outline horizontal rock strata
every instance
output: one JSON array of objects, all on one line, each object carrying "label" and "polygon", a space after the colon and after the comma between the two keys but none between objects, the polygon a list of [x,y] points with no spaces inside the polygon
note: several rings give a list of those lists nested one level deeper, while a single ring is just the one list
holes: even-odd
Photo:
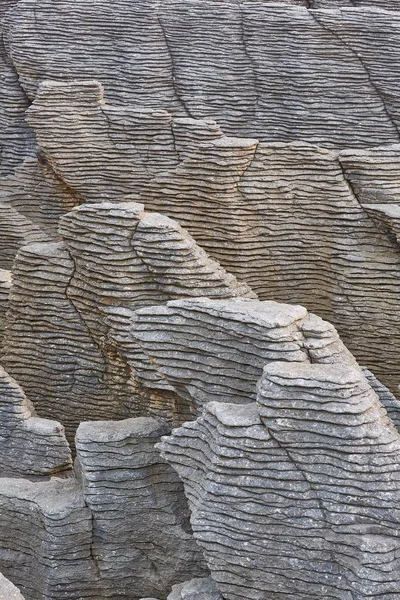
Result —
[{"label": "horizontal rock strata", "polygon": [[0,477],[0,565],[2,572],[20,588],[27,600],[81,600],[126,598],[137,600],[145,595],[160,595],[164,599],[176,583],[207,576],[208,572],[200,550],[193,538],[188,520],[188,507],[178,475],[160,456],[153,446],[169,429],[162,423],[150,418],[139,418],[113,422],[85,422],[79,427],[76,443],[77,454],[76,477],[71,473],[66,477],[32,481],[14,477]]},{"label": "horizontal rock strata", "polygon": [[198,421],[185,424],[160,444],[163,455],[175,468],[184,482],[192,513],[191,522],[195,536],[204,552],[213,577],[226,600],[265,599],[281,600],[289,596],[295,600],[362,598],[386,599],[398,592],[398,514],[394,509],[400,493],[396,476],[400,447],[399,433],[360,370],[343,364],[319,364],[272,362],[266,366],[258,388],[257,403],[239,406],[211,401]]},{"label": "horizontal rock strata", "polygon": [[85,501],[92,511],[93,532],[92,553],[98,569],[105,597],[139,598],[144,595],[165,596],[173,584],[188,578],[204,574],[206,569],[201,552],[194,541],[188,522],[188,510],[181,483],[176,473],[161,458],[153,446],[168,429],[152,418],[138,418],[117,422],[92,422],[81,424],[77,432],[76,444],[82,478]]},{"label": "horizontal rock strata", "polygon": [[[189,299],[168,302],[166,306],[156,306],[137,310],[133,319],[131,334],[138,342],[150,361],[180,395],[198,411],[209,401],[244,403],[254,401],[256,396],[256,384],[265,365],[273,361],[332,363],[356,364],[354,358],[344,346],[333,327],[315,315],[309,314],[302,306],[279,304],[272,301]],[[146,374],[139,371],[138,375],[146,385]]]},{"label": "horizontal rock strata", "polygon": [[[133,309],[165,302],[174,298],[205,296],[213,298],[255,297],[247,285],[239,282],[212,260],[179,225],[167,217],[144,212],[142,205],[131,203],[84,204],[62,218],[59,232],[65,242],[29,245],[20,250],[15,263],[2,362],[9,373],[19,382],[42,416],[59,420],[65,425],[71,442],[80,420],[119,419],[147,414],[159,414],[178,424],[187,417],[189,408],[182,403],[155,371],[133,339],[128,337]],[[144,390],[135,376],[136,362],[155,383]]]},{"label": "horizontal rock strata", "polygon": [[[164,213],[180,222],[207,252],[230,272],[249,284],[261,299],[303,304],[335,324],[351,351],[395,392],[400,378],[397,357],[399,344],[397,307],[400,284],[400,260],[396,218],[375,217],[382,202],[393,212],[397,210],[400,186],[398,175],[400,152],[398,144],[372,148],[332,151],[307,143],[260,142],[256,139],[225,136],[211,119],[171,118],[166,112],[106,104],[100,84],[93,81],[79,82],[44,82],[28,114],[46,159],[77,197],[89,202],[101,197],[113,202],[141,199],[149,209]],[[390,339],[385,362],[381,360],[380,345]]]},{"label": "horizontal rock strata", "polygon": [[0,366],[0,475],[50,475],[70,469],[72,465],[71,452],[65,437],[64,429],[60,423],[38,417],[33,407],[18,384]]},{"label": "horizontal rock strata", "polygon": [[314,6],[333,10],[309,10],[297,0],[293,5],[265,2],[219,2],[217,11],[212,0],[170,0],[161,4],[156,0],[146,0],[138,6],[119,0],[113,3],[85,0],[74,7],[66,0],[54,3],[50,0],[20,0],[7,18],[6,43],[22,85],[32,100],[42,80],[99,79],[106,88],[108,101],[121,105],[129,103],[168,110],[181,117],[215,118],[230,135],[261,136],[263,140],[288,141],[302,139],[315,143],[337,147],[361,147],[399,141],[397,74],[400,54],[399,13],[381,9],[397,8],[394,0],[360,0],[355,3],[315,0]]}]

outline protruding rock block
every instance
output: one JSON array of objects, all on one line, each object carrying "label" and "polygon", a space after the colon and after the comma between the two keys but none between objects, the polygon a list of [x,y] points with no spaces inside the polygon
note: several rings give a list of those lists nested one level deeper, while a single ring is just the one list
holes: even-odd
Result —
[{"label": "protruding rock block", "polygon": [[27,600],[57,600],[79,598],[86,600],[99,593],[98,578],[95,563],[91,555],[92,531],[91,513],[85,503],[80,489],[75,480],[55,479],[44,482],[33,482],[21,479],[9,479],[1,478],[0,483],[0,562],[2,572],[18,586]]},{"label": "protruding rock block", "polygon": [[357,598],[383,600],[398,593],[400,540],[398,532],[399,515],[395,507],[400,499],[400,485],[396,476],[400,455],[400,436],[360,369],[343,364],[309,364],[305,362],[271,362],[266,366],[258,388],[257,403],[240,406],[214,402],[207,404],[202,417],[177,429],[159,445],[163,455],[175,468],[184,482],[192,513],[191,521],[195,537],[202,548],[214,579],[226,600],[279,599],[290,596],[294,600],[305,600]]},{"label": "protruding rock block", "polygon": [[169,429],[152,418],[138,418],[115,422],[89,422],[81,424],[77,431],[76,444],[82,478],[84,499],[92,512],[93,532],[92,551],[106,597],[126,597],[139,598],[144,595],[165,596],[173,584],[189,578],[204,575],[206,569],[201,552],[190,531],[188,509],[181,482],[172,468],[162,460],[154,445]]},{"label": "protruding rock block", "polygon": [[[176,424],[188,418],[187,408],[155,370],[137,343],[129,335],[133,310],[182,297],[205,296],[213,298],[256,297],[247,285],[238,281],[205,253],[185,230],[168,217],[144,212],[143,204],[129,203],[86,204],[76,208],[61,219],[60,232],[65,242],[25,246],[18,254],[13,272],[14,284],[11,293],[4,348],[3,364],[10,374],[18,380],[42,416],[55,418],[65,424],[71,443],[78,423],[83,420],[122,419],[131,416],[153,414],[165,417]],[[151,385],[144,389],[136,375],[136,369],[144,370]]]},{"label": "protruding rock block", "polygon": [[[334,327],[316,316],[308,313],[304,306],[281,304],[275,302],[244,299],[216,300],[199,298],[171,301],[164,305],[140,309],[134,315],[131,334],[139,343],[150,362],[193,410],[193,414],[199,411],[205,403],[212,400],[241,403],[254,401],[256,396],[256,384],[266,363],[274,361],[329,363],[340,362],[356,365],[354,358],[343,345]],[[146,371],[139,370],[138,375],[145,385],[154,385],[153,380],[146,381]]]},{"label": "protruding rock block", "polygon": [[223,600],[223,599],[216,586],[215,582],[210,578],[199,578],[174,586],[167,599],[168,600]]},{"label": "protruding rock block", "polygon": [[72,465],[71,452],[65,437],[64,428],[60,423],[37,417],[33,407],[18,384],[0,367],[0,476],[9,475],[21,476],[38,475],[52,475],[70,469]]}]

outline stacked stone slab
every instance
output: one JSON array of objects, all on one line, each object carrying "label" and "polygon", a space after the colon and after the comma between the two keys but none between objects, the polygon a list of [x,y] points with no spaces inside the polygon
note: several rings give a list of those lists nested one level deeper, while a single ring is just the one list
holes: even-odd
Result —
[{"label": "stacked stone slab", "polygon": [[132,311],[145,306],[164,303],[172,298],[205,296],[214,298],[255,297],[247,285],[239,282],[209,257],[179,225],[167,217],[144,212],[142,205],[131,203],[84,204],[61,219],[60,232],[64,242],[30,245],[22,248],[18,254],[13,272],[14,284],[11,291],[2,362],[7,371],[19,382],[42,416],[59,420],[64,424],[71,442],[79,422],[83,420],[119,419],[147,414],[158,414],[180,424],[187,416],[187,409],[166,384],[160,381],[152,366],[147,361],[146,369],[155,384],[144,390],[135,376],[135,362],[139,361],[142,369],[146,359],[137,344],[128,336]]},{"label": "stacked stone slab", "polygon": [[398,594],[399,547],[397,504],[400,490],[395,474],[398,468],[400,445],[399,433],[360,370],[341,363],[323,364],[272,362],[266,366],[258,388],[257,402],[239,407],[233,404],[212,402],[207,405],[201,418],[180,428],[160,444],[163,455],[176,469],[184,482],[192,513],[191,522],[195,536],[203,550],[213,577],[226,600],[280,600],[289,596],[295,600],[362,598],[386,599]]},{"label": "stacked stone slab", "polygon": [[60,423],[37,417],[33,407],[18,384],[0,366],[0,475],[50,475],[70,469],[72,465],[71,452],[65,437],[64,429]]},{"label": "stacked stone slab", "polygon": [[201,552],[195,543],[190,530],[188,509],[180,480],[170,466],[160,459],[154,445],[169,429],[153,418],[137,418],[118,422],[91,422],[81,424],[77,432],[76,444],[82,478],[85,501],[91,510],[93,526],[92,554],[95,559],[105,596],[138,598],[146,594],[165,597],[172,585],[189,577],[202,576],[206,569]]},{"label": "stacked stone slab", "polygon": [[172,468],[162,460],[154,445],[169,428],[149,417],[116,422],[83,422],[78,431],[76,445],[77,450],[76,477],[71,473],[66,477],[30,481],[25,478],[0,478],[0,565],[2,572],[19,587],[27,600],[90,600],[94,598],[139,600],[143,595],[159,595],[165,598],[172,586],[180,582],[207,575],[207,570],[200,550],[193,538],[188,521],[188,509],[180,480]]},{"label": "stacked stone slab", "polygon": [[[272,361],[331,363],[356,364],[354,358],[343,345],[334,327],[300,306],[280,304],[268,301],[235,300],[188,299],[167,302],[167,305],[139,309],[134,316],[131,333],[138,342],[150,361],[173,388],[198,412],[211,400],[241,404],[254,401],[256,397],[256,384],[265,365]],[[146,373],[139,370],[138,374],[146,386]]]},{"label": "stacked stone slab", "polygon": [[[360,361],[368,366],[395,392],[400,376],[397,357],[400,342],[396,333],[399,328],[397,307],[400,284],[400,260],[396,220],[377,218],[378,202],[386,202],[387,210],[398,210],[400,153],[398,144],[370,149],[334,151],[303,142],[283,143],[264,143],[252,138],[225,137],[214,121],[186,118],[172,119],[167,113],[154,110],[111,106],[105,103],[101,86],[93,81],[67,83],[43,82],[28,114],[38,136],[43,155],[78,198],[91,202],[100,197],[109,201],[141,199],[149,209],[162,212],[179,221],[208,253],[229,271],[250,285],[262,299],[303,304],[335,324],[344,340]],[[390,340],[385,361],[381,360],[381,344]]]}]

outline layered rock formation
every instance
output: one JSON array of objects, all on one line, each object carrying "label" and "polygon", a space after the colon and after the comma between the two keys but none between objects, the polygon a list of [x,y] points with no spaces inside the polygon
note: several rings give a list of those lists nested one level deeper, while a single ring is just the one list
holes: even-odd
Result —
[{"label": "layered rock formation", "polygon": [[[63,83],[43,82],[29,111],[29,120],[36,131],[43,156],[65,186],[64,192],[70,199],[56,193],[58,213],[49,208],[49,214],[55,216],[74,203],[97,202],[100,197],[110,202],[140,200],[153,210],[165,213],[181,222],[208,253],[229,271],[250,285],[261,298],[303,304],[337,325],[340,334],[360,361],[368,366],[395,392],[400,378],[397,357],[399,346],[397,305],[400,287],[400,259],[395,217],[382,219],[382,201],[391,215],[397,215],[399,145],[359,150],[330,151],[304,142],[282,143],[264,143],[252,138],[225,137],[214,121],[172,117],[164,111],[127,106],[112,106],[104,102],[102,87],[94,81]],[[380,345],[390,338],[385,361],[381,359]],[[43,232],[42,219],[32,214],[34,225]],[[7,267],[7,255],[2,260]],[[48,235],[55,235],[47,228]]]},{"label": "layered rock formation", "polygon": [[385,599],[398,594],[398,516],[394,507],[400,494],[396,475],[399,459],[399,434],[360,370],[341,364],[318,364],[275,362],[266,366],[258,388],[257,402],[243,406],[214,402],[208,404],[202,417],[183,426],[161,444],[162,453],[176,468],[184,482],[191,509],[194,535],[203,549],[213,577],[226,600],[257,598],[281,599],[290,596],[299,600],[326,598],[370,598]]},{"label": "layered rock formation", "polygon": [[[400,262],[400,122],[399,118],[400,14],[397,0],[142,0],[138,2],[95,0],[3,0],[0,12],[0,568],[28,600],[348,600],[395,600],[399,599],[399,438]],[[0,575],[0,597],[23,599],[17,589]]]},{"label": "layered rock formation", "polygon": [[201,553],[190,532],[186,502],[178,476],[160,457],[153,444],[169,429],[153,419],[139,418],[115,423],[109,422],[85,423],[80,426],[77,436],[77,477],[53,478],[48,481],[31,481],[15,478],[0,478],[0,562],[3,572],[18,585],[28,600],[39,600],[109,598],[115,600],[122,597],[138,600],[145,594],[167,596],[173,584],[204,575],[206,569]]},{"label": "layered rock formation", "polygon": [[[71,442],[81,420],[117,419],[148,414],[159,414],[178,424],[185,419],[189,411],[156,373],[134,341],[128,335],[133,310],[149,305],[160,304],[174,298],[204,296],[212,298],[254,297],[248,286],[239,282],[211,259],[177,223],[164,216],[144,212],[143,206],[135,203],[102,203],[78,207],[62,219],[60,229],[64,242],[27,245],[22,248],[17,256],[13,273],[14,282],[9,301],[2,364],[13,377],[17,379],[42,416],[59,420],[65,425]],[[153,382],[144,390],[136,377],[136,362]]]}]

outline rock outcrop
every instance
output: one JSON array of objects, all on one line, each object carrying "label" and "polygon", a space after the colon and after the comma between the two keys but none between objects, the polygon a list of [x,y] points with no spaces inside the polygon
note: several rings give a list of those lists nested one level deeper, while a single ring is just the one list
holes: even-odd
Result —
[{"label": "rock outcrop", "polygon": [[0,366],[0,475],[51,475],[68,470],[72,465],[71,452],[65,437],[64,428],[60,423],[38,417],[33,407],[18,384]]},{"label": "rock outcrop", "polygon": [[[84,204],[61,218],[60,233],[64,241],[29,245],[22,248],[16,258],[5,333],[2,363],[9,373],[19,382],[42,416],[59,420],[64,424],[71,443],[77,427],[82,420],[120,419],[151,414],[165,417],[174,423],[181,423],[189,414],[185,406],[158,375],[129,334],[130,320],[135,309],[162,303],[174,298],[203,296],[213,298],[256,297],[247,285],[239,282],[212,260],[178,224],[167,217],[144,212],[143,205],[132,203]],[[154,383],[143,389],[136,376],[136,363]]]},{"label": "rock outcrop", "polygon": [[321,598],[372,598],[382,600],[398,593],[399,548],[397,504],[400,492],[396,474],[399,460],[400,442],[399,433],[360,370],[340,363],[322,364],[272,362],[266,366],[258,387],[257,402],[241,406],[225,403],[212,402],[207,405],[201,418],[178,429],[160,445],[163,455],[176,469],[184,482],[192,513],[191,521],[195,537],[202,548],[214,579],[226,600],[238,600],[293,597],[297,600],[316,600]]}]

